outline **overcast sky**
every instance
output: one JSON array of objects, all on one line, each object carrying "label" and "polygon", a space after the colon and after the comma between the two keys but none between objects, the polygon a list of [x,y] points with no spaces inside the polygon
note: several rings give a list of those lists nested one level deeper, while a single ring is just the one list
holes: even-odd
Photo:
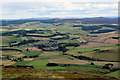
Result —
[{"label": "overcast sky", "polygon": [[3,15],[1,16],[0,17],[2,19],[11,19],[28,18],[39,18],[43,17],[58,18],[76,18],[93,17],[109,17],[118,16],[118,1],[120,0],[1,0],[2,8],[1,12],[0,10],[0,15]]}]

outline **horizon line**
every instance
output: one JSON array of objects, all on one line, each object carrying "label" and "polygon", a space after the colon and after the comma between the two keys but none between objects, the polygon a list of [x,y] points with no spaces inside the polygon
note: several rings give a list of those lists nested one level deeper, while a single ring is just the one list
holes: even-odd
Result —
[{"label": "horizon line", "polygon": [[27,19],[78,19],[91,18],[120,18],[117,16],[103,16],[105,17],[101,16],[97,16],[99,17],[37,17],[33,18],[35,17],[27,18],[18,18],[14,19],[10,18],[0,18],[0,20],[14,20]]}]

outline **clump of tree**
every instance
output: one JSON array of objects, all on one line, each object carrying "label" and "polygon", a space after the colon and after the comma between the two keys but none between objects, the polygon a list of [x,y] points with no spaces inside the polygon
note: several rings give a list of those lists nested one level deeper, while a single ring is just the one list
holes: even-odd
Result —
[{"label": "clump of tree", "polygon": [[83,27],[83,25],[74,25],[71,27]]},{"label": "clump of tree", "polygon": [[81,29],[86,31],[90,30],[94,31],[92,30],[96,30],[102,28],[101,26],[82,26],[82,28]]},{"label": "clump of tree", "polygon": [[16,37],[18,37],[25,36],[26,35],[26,31],[24,30],[20,30],[22,31],[18,32]]},{"label": "clump of tree", "polygon": [[40,41],[38,40],[33,40],[35,39],[31,40],[24,40],[18,43],[19,44],[11,45],[14,46],[18,46],[31,43]]},{"label": "clump of tree", "polygon": [[15,62],[22,61],[23,61],[23,58],[14,58],[10,60],[13,61],[17,61]]},{"label": "clump of tree", "polygon": [[65,45],[59,45],[58,47],[58,51],[62,51],[63,53],[67,51],[68,49],[67,50]]}]

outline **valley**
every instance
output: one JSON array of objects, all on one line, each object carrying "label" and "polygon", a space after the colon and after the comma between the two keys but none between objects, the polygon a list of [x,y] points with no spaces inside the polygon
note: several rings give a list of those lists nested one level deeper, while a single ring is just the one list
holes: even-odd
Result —
[{"label": "valley", "polygon": [[[120,61],[118,57],[119,53],[119,47],[120,43],[118,42],[120,38],[119,36],[118,25],[113,20],[113,23],[109,23],[109,21],[104,21],[107,23],[99,23],[99,18],[98,20],[97,18],[95,22],[90,22],[89,19],[82,20],[72,19],[52,19],[48,20],[32,20],[28,21],[22,20],[21,22],[19,21],[13,22],[15,21],[8,21],[6,24],[4,20],[0,33],[1,40],[0,47],[0,52],[3,54],[0,56],[2,64],[1,65],[3,68],[3,80],[5,80],[8,78],[18,78],[22,78],[23,73],[18,76],[20,71],[25,70],[27,72],[31,72],[31,75],[36,78],[37,77],[39,78],[47,76],[55,76],[55,78],[62,77],[60,78],[65,77],[69,78],[73,73],[76,77],[80,78],[81,75],[88,75],[88,78],[101,78],[101,75],[103,79],[97,79],[100,80],[113,80],[109,78],[111,77],[116,79],[114,80],[116,80],[120,79],[120,77],[115,77],[119,74],[114,73],[120,71],[120,66],[119,68]],[[35,74],[33,73],[38,72],[40,71],[38,70],[42,70],[43,74],[47,72],[49,72],[41,77],[39,73]],[[17,75],[16,77],[13,73],[13,76],[11,70],[15,70],[14,69],[18,71],[18,72],[14,73]],[[28,73],[25,77],[23,78],[28,77]],[[55,75],[52,75],[50,71],[53,71],[51,72]],[[112,73],[117,74],[116,75],[112,75]],[[11,75],[9,76],[8,76],[10,73]],[[113,65],[111,66],[108,65]],[[108,78],[105,77],[110,77]]]}]

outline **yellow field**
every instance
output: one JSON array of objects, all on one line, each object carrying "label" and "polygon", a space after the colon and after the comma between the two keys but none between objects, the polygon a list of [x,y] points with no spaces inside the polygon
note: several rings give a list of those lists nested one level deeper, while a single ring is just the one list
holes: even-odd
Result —
[{"label": "yellow field", "polygon": [[102,43],[94,42],[90,42],[86,44],[75,48],[78,48],[76,49],[84,48],[88,48],[99,47],[108,46],[112,46],[116,44],[114,44]]},{"label": "yellow field", "polygon": [[24,61],[31,61],[35,58],[24,58]]},{"label": "yellow field", "polygon": [[38,40],[49,40],[51,38],[46,38],[36,37],[32,37],[33,39]]},{"label": "yellow field", "polygon": [[106,42],[104,43],[116,44],[118,44],[118,41],[120,40],[116,39],[108,39],[104,41]]},{"label": "yellow field", "polygon": [[2,55],[9,55],[17,57],[21,57],[25,55],[18,51],[2,51]]},{"label": "yellow field", "polygon": [[28,40],[27,37],[21,37],[22,40]]},{"label": "yellow field", "polygon": [[5,66],[11,65],[15,63],[17,63],[10,60],[4,60],[6,61],[2,61],[2,64]]},{"label": "yellow field", "polygon": [[87,52],[81,55],[85,56],[98,59],[103,60],[114,61],[118,61],[118,47],[113,47],[115,48],[111,48],[101,49],[104,50],[108,50],[108,52],[94,52],[96,51],[92,52]]},{"label": "yellow field", "polygon": [[52,52],[44,52],[39,56],[50,56],[55,55],[59,55],[60,53],[56,51]]},{"label": "yellow field", "polygon": [[61,58],[57,59],[48,59],[48,62],[52,63],[56,63],[67,64],[88,64],[88,61],[76,59],[70,58],[69,59],[65,58]]}]

